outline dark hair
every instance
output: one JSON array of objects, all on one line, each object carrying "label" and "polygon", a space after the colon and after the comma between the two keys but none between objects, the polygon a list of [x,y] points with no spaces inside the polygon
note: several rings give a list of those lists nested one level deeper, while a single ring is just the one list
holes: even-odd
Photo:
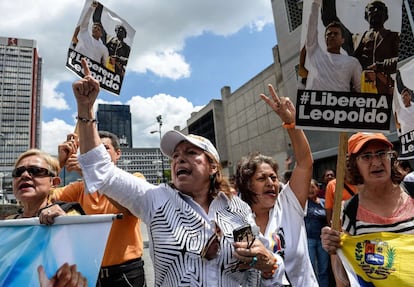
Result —
[{"label": "dark hair", "polygon": [[101,139],[104,138],[109,138],[111,141],[113,148],[114,146],[115,151],[120,150],[120,145],[119,138],[114,134],[110,132],[106,131],[99,131],[99,136]]},{"label": "dark hair", "polygon": [[336,21],[334,21],[330,23],[326,26],[325,31],[325,35],[326,33],[326,31],[330,28],[339,28],[341,31],[341,37],[344,38],[344,32],[345,34],[344,30],[345,31],[343,26],[340,22]]},{"label": "dark hair", "polygon": [[277,176],[279,167],[276,161],[272,158],[259,153],[260,152],[254,152],[256,153],[251,153],[247,156],[242,158],[238,163],[237,168],[235,181],[236,189],[239,193],[242,199],[251,206],[252,205],[257,202],[257,198],[255,194],[251,190],[251,178],[255,173],[257,169],[262,163],[266,163],[270,165],[276,174]]},{"label": "dark hair", "polygon": [[[350,183],[354,185],[363,184],[364,182],[362,175],[360,173],[356,163],[359,153],[357,154],[351,154],[351,155],[347,160],[347,164],[346,177]],[[394,150],[394,154],[391,160],[391,179],[394,184],[400,184],[406,174],[406,172],[402,169],[398,163],[397,159],[396,161],[397,155],[395,151]]]},{"label": "dark hair", "polygon": [[388,20],[388,9],[384,2],[378,0],[374,0],[366,5],[365,10],[365,20],[368,21],[369,13],[370,15],[369,8],[370,8],[373,6],[374,6],[384,13],[385,17],[384,21]]},{"label": "dark hair", "polygon": [[406,87],[401,91],[401,97],[405,91],[406,92],[408,93],[410,97],[410,101],[413,102],[414,100],[414,94],[413,90],[410,89]]},{"label": "dark hair", "polygon": [[118,24],[117,26],[116,24],[115,31],[117,34],[120,29],[121,29],[125,31],[125,34],[127,34],[127,32],[126,28],[122,25]]},{"label": "dark hair", "polygon": [[93,25],[99,26],[102,32],[104,29],[102,23],[98,22],[93,22]]}]

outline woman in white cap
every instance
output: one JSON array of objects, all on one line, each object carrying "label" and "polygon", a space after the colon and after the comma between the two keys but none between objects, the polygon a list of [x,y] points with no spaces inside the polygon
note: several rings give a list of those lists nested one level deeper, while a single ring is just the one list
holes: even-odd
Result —
[{"label": "woman in white cap", "polygon": [[[345,203],[342,218],[342,230],[349,235],[359,235],[380,232],[388,232],[414,234],[414,200],[404,189],[400,184],[405,173],[398,164],[396,160],[397,153],[392,150],[393,144],[381,133],[367,133],[359,132],[352,135],[348,141],[348,149],[347,172],[351,183],[357,185],[363,185],[359,193]],[[329,254],[336,254],[336,250],[340,247],[340,232],[324,226],[321,234],[323,247]],[[343,284],[349,284],[348,279],[339,266],[333,266],[334,271],[338,272],[338,278],[342,278]],[[334,261],[341,263],[338,259]]]},{"label": "woman in white cap", "polygon": [[176,131],[170,131],[164,134],[160,143],[162,152],[171,159],[172,184],[155,186],[128,173],[114,166],[99,138],[93,115],[93,105],[99,92],[99,83],[91,77],[86,62],[82,63],[86,76],[72,85],[77,102],[80,145],[80,153],[79,160],[87,189],[91,192],[97,190],[114,199],[144,221],[149,229],[151,254],[155,273],[155,286],[258,286],[263,277],[263,286],[279,286],[284,272],[283,261],[281,257],[270,252],[259,239],[250,238],[249,242],[233,242],[233,230],[248,224],[252,226],[253,233],[256,227],[249,206],[232,193],[229,182],[223,175],[217,150],[206,138],[194,135],[184,135]]}]

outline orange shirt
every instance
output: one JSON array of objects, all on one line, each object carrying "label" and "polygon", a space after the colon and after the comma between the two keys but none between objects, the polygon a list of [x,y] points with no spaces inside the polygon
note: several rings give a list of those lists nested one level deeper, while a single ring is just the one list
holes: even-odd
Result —
[{"label": "orange shirt", "polygon": [[[123,215],[125,216],[121,219],[114,220],[109,235],[102,262],[102,267],[120,264],[130,260],[138,258],[142,256],[143,248],[143,241],[140,227],[141,223],[140,219],[132,215]],[[107,197],[97,192],[88,194],[84,192],[84,181],[78,181],[63,187],[55,189],[53,193],[53,197],[59,200],[69,202],[79,202],[87,215],[98,214],[115,214],[122,212],[110,202]]]},{"label": "orange shirt", "polygon": [[[325,209],[333,209],[334,201],[334,196],[336,183],[336,179],[331,179],[333,180],[329,181],[326,187],[325,200]],[[352,196],[353,195],[344,188],[342,192],[342,201],[345,201],[351,198]],[[354,193],[355,194],[358,192],[357,187],[348,183],[347,184]]]}]

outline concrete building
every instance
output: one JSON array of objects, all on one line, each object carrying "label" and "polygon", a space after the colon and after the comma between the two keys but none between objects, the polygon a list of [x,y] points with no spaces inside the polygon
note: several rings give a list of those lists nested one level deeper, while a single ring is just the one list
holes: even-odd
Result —
[{"label": "concrete building", "polygon": [[15,160],[19,154],[25,151],[29,148],[40,148],[41,144],[41,118],[42,60],[38,53],[35,40],[31,40],[14,38],[0,37],[0,177],[3,181],[3,186],[6,191],[11,193],[11,172]]},{"label": "concrete building", "polygon": [[[286,169],[285,162],[286,158],[291,155],[289,139],[279,119],[269,107],[260,99],[259,94],[263,93],[268,94],[267,84],[271,84],[278,90],[281,95],[290,97],[295,104],[296,99],[302,18],[302,0],[288,0],[278,1],[272,0],[272,5],[275,27],[278,43],[273,49],[274,62],[250,80],[233,92],[230,87],[223,87],[221,91],[221,100],[213,100],[199,112],[193,114],[187,122],[187,127],[181,130],[185,133],[195,133],[207,137],[215,143],[221,157],[221,162],[230,177],[235,173],[235,166],[240,157],[254,151],[258,151],[271,156],[279,162],[281,174]],[[314,159],[314,177],[319,179],[325,168],[336,168],[336,161],[338,150],[339,132],[307,131],[306,133],[310,143]],[[414,54],[413,37],[414,27],[411,23],[414,7],[414,0],[404,0],[403,10],[402,29],[400,40],[400,65],[406,59]],[[398,151],[399,145],[393,120],[391,120],[391,132],[389,137],[395,144]],[[210,127],[201,129],[189,128],[192,127]],[[220,144],[216,143],[217,138],[221,140]]]}]

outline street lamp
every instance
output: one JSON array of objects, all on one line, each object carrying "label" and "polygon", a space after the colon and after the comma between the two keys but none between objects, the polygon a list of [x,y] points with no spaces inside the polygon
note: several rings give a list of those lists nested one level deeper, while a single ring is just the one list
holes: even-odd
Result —
[{"label": "street lamp", "polygon": [[[159,125],[159,129],[158,130],[154,130],[150,132],[151,134],[155,133],[159,133],[159,139],[161,144],[162,132],[161,134],[162,120],[162,115],[158,115],[156,118],[157,121]],[[161,151],[160,149],[161,165],[162,171],[162,175],[161,179],[162,183],[165,183],[165,177],[163,156]]]}]

